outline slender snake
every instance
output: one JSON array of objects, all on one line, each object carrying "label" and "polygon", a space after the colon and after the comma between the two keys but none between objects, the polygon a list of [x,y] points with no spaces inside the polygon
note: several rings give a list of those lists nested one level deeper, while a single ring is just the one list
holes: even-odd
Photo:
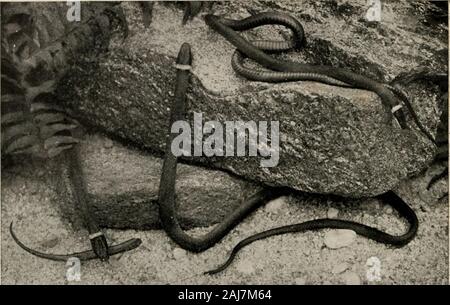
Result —
[{"label": "slender snake", "polygon": [[[169,136],[166,145],[164,162],[160,181],[159,196],[159,213],[163,228],[172,240],[176,242],[182,248],[195,252],[201,252],[211,247],[219,241],[233,228],[252,212],[269,201],[292,191],[285,188],[265,188],[244,201],[241,205],[232,212],[210,232],[200,237],[192,237],[183,231],[176,216],[176,195],[175,188],[177,163],[178,159],[171,150],[171,144],[177,133],[171,133],[171,126],[177,121],[185,119],[187,109],[186,94],[189,83],[190,68],[192,61],[191,46],[185,42],[180,49],[176,63],[177,75],[175,93],[172,105],[169,126]],[[328,228],[345,229],[353,230],[358,234],[382,243],[398,246],[405,245],[415,237],[418,227],[418,219],[413,210],[399,197],[394,192],[390,191],[384,194],[377,196],[377,198],[391,205],[401,216],[405,217],[410,225],[409,230],[401,236],[394,236],[368,226],[351,221],[331,219],[319,219],[281,227],[262,232],[247,238],[236,245],[232,251],[227,261],[216,269],[204,273],[211,274],[220,272],[230,265],[239,250],[252,242],[281,234]]]}]

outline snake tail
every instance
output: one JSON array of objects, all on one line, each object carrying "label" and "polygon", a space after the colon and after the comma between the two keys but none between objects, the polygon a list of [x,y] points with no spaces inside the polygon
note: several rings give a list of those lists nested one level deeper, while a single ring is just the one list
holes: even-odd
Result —
[{"label": "snake tail", "polygon": [[296,224],[284,226],[272,229],[256,234],[245,239],[238,243],[232,250],[226,262],[214,269],[204,273],[210,275],[218,273],[226,269],[232,262],[240,250],[244,247],[258,240],[265,239],[272,236],[289,233],[302,232],[313,230],[326,229],[346,229],[355,231],[357,234],[381,243],[387,244],[399,247],[407,244],[414,238],[417,233],[419,223],[415,212],[398,196],[393,191],[389,191],[377,197],[381,200],[389,204],[402,216],[408,221],[409,225],[408,231],[402,235],[398,236],[391,235],[369,226],[351,221],[335,219],[318,219]]}]

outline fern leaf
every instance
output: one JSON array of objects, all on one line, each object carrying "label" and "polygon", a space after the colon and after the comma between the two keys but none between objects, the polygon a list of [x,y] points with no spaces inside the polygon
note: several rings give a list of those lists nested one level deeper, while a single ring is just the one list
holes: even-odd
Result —
[{"label": "fern leaf", "polygon": [[66,131],[72,130],[78,127],[78,125],[74,124],[55,123],[55,124],[46,125],[41,127],[41,133],[40,133],[43,138],[49,139],[56,135],[58,133],[60,133]]},{"label": "fern leaf", "polygon": [[55,147],[49,148],[47,152],[47,156],[48,158],[52,158],[56,156],[62,152],[66,150],[70,149],[73,147],[73,143],[69,145],[62,145]]},{"label": "fern leaf", "polygon": [[37,142],[37,139],[35,135],[24,135],[19,137],[9,144],[8,144],[6,149],[5,150],[5,154],[17,154],[21,153],[25,151],[31,152],[33,149],[33,153],[37,147],[33,144]]},{"label": "fern leaf", "polygon": [[2,119],[1,123],[3,129],[4,125],[5,127],[10,124],[22,122],[24,116],[24,112],[23,111],[19,111],[17,112],[10,112],[3,115],[2,114]]},{"label": "fern leaf", "polygon": [[117,25],[126,23],[120,8],[111,3],[83,3],[82,8],[83,21],[73,23],[66,20],[67,7],[66,3],[48,3],[25,2],[21,3],[1,3],[2,18],[1,31],[2,35],[1,46],[1,122],[2,156],[14,154],[30,154],[42,157],[52,157],[73,146],[79,141],[74,132],[78,124],[67,116],[61,108],[57,106],[57,99],[52,94],[57,83],[78,59],[81,52],[95,52],[94,56],[98,56],[98,51],[106,49],[111,35]]},{"label": "fern leaf", "polygon": [[79,142],[79,140],[70,136],[55,136],[46,140],[45,143],[46,148],[56,147],[57,146],[61,145],[65,145],[77,143]]}]

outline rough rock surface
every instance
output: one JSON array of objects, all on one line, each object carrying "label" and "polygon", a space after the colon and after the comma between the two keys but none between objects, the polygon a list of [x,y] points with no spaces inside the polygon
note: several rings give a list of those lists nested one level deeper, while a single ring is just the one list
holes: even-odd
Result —
[{"label": "rough rock surface", "polygon": [[[413,126],[411,130],[400,130],[391,120],[387,123],[387,114],[376,94],[361,90],[340,88],[312,82],[285,83],[277,85],[247,81],[235,75],[230,64],[233,47],[222,37],[208,28],[200,17],[181,27],[182,11],[170,4],[155,4],[152,25],[147,29],[143,28],[137,4],[123,3],[130,26],[130,36],[123,44],[118,40],[98,66],[80,65],[60,84],[59,95],[82,121],[148,150],[161,154],[165,141],[170,103],[173,96],[175,78],[174,59],[182,42],[190,42],[194,55],[193,77],[188,95],[190,115],[194,112],[202,112],[204,120],[241,120],[246,121],[279,120],[281,137],[279,165],[273,168],[260,168],[258,157],[196,158],[191,161],[226,170],[249,179],[271,185],[285,185],[299,190],[317,193],[329,193],[353,197],[372,196],[394,188],[401,180],[418,172],[428,165],[434,152],[433,146]],[[239,19],[248,16],[247,7],[257,11],[277,10],[291,12],[304,24],[308,45],[303,51],[282,56],[289,59],[311,63],[350,67],[355,71],[373,78],[389,81],[402,72],[421,66],[445,70],[447,41],[445,31],[438,27],[427,26],[420,20],[417,5],[405,1],[384,3],[381,23],[364,21],[367,8],[365,2],[355,1],[318,3],[306,0],[299,2],[233,2],[217,3],[212,7],[215,13]],[[439,114],[436,93],[406,88],[410,92],[415,92],[413,103],[420,119],[429,130],[435,131]],[[274,28],[261,28],[246,36],[267,38],[280,35]]]},{"label": "rough rock surface", "polygon": [[[81,145],[80,150],[89,196],[94,214],[101,226],[112,228],[154,229],[160,227],[158,207],[158,196],[159,184],[162,166],[162,159],[153,157],[132,149],[127,148],[120,144],[98,135],[92,135],[86,137]],[[247,197],[258,191],[260,187],[251,182],[247,182],[223,172],[189,165],[178,164],[176,188],[178,208],[178,215],[181,225],[186,228],[211,225],[220,221],[241,203]],[[64,215],[70,219],[73,224],[80,225],[79,216],[73,209],[72,192],[71,185],[64,166],[61,166],[63,179],[58,180],[58,193],[66,197],[61,203],[60,207]]]},{"label": "rough rock surface", "polygon": [[[411,243],[401,248],[390,247],[359,236],[351,246],[338,249],[329,249],[323,246],[324,235],[328,230],[283,235],[256,242],[244,248],[225,272],[212,276],[207,276],[202,273],[223,263],[233,247],[241,240],[255,233],[279,226],[324,217],[330,205],[337,207],[342,218],[364,223],[392,234],[402,234],[406,231],[405,223],[395,213],[388,215],[382,211],[385,204],[374,199],[345,200],[315,195],[289,196],[281,213],[274,213],[264,208],[259,209],[234,229],[217,245],[202,253],[185,253],[161,230],[105,230],[109,242],[115,244],[130,238],[142,238],[143,244],[133,251],[111,257],[108,264],[97,260],[81,263],[81,282],[68,282],[66,276],[67,268],[63,262],[53,262],[30,255],[15,244],[9,233],[9,224],[13,221],[16,234],[27,245],[48,253],[68,253],[90,248],[86,230],[72,227],[61,211],[61,193],[55,187],[58,178],[58,162],[41,162],[24,159],[15,166],[2,171],[1,195],[2,199],[1,246],[1,260],[2,284],[302,284],[345,284],[342,276],[347,272],[357,273],[362,284],[372,284],[366,277],[368,259],[375,256],[381,261],[381,279],[374,284],[448,284],[448,200],[435,201],[443,190],[448,191],[446,180],[434,186],[433,191],[427,192],[425,188],[432,175],[438,168],[433,168],[426,175],[405,181],[397,191],[418,214],[420,225],[418,235]],[[195,236],[209,232],[213,227],[189,229],[188,234]],[[335,266],[339,264],[345,264],[349,267],[342,273],[336,273]],[[369,219],[363,218],[364,213],[373,216]],[[241,270],[251,262],[251,268]]]}]

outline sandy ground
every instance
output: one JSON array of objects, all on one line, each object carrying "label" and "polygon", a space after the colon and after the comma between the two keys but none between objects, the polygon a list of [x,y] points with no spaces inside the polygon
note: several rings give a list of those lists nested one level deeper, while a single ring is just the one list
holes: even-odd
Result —
[{"label": "sandy ground", "polygon": [[[65,274],[69,268],[62,262],[53,262],[35,257],[20,249],[13,241],[8,231],[9,222],[14,221],[16,233],[26,244],[41,251],[55,253],[66,253],[86,249],[89,245],[85,231],[75,231],[61,213],[59,206],[61,198],[56,192],[55,184],[61,165],[59,158],[46,163],[30,159],[22,159],[18,164],[2,172],[2,229],[2,284],[239,284],[444,284],[448,283],[448,199],[436,200],[447,187],[445,181],[438,183],[431,192],[424,191],[424,187],[432,174],[440,170],[440,166],[434,166],[423,176],[404,182],[397,191],[417,212],[420,222],[418,236],[404,248],[391,248],[359,236],[348,246],[338,249],[330,249],[324,243],[324,237],[330,230],[284,235],[257,242],[243,249],[234,262],[225,272],[212,276],[204,276],[202,272],[211,269],[224,261],[232,246],[245,237],[257,232],[274,227],[324,217],[332,206],[339,211],[338,217],[365,223],[397,235],[407,228],[405,224],[391,208],[373,199],[346,201],[340,199],[311,195],[283,197],[270,203],[253,214],[214,247],[200,254],[189,253],[179,248],[162,230],[142,231],[128,231],[106,230],[110,242],[116,243],[132,237],[140,237],[144,243],[137,249],[122,255],[112,257],[108,263],[92,261],[81,264],[81,281],[68,281]],[[366,275],[371,269],[366,264],[370,257],[379,258],[381,281],[369,281]],[[198,234],[209,231],[210,227],[191,230],[190,234]]]},{"label": "sandy ground", "polygon": [[[406,228],[405,224],[391,208],[374,199],[356,200],[351,201],[314,195],[290,196],[273,201],[250,216],[214,247],[200,254],[189,253],[179,248],[162,230],[143,231],[127,230],[105,230],[110,242],[114,244],[132,237],[140,237],[144,243],[137,249],[111,258],[108,263],[92,261],[81,264],[80,281],[69,281],[66,276],[70,268],[63,262],[54,262],[34,257],[17,246],[8,232],[9,223],[13,220],[16,233],[25,244],[47,253],[67,253],[88,249],[87,231],[75,229],[61,212],[61,200],[66,197],[57,192],[56,181],[59,177],[59,168],[65,166],[60,159],[43,162],[27,158],[19,160],[17,165],[2,171],[1,192],[1,275],[3,284],[448,284],[449,247],[448,232],[449,215],[448,198],[437,200],[448,188],[447,181],[441,181],[429,193],[424,189],[431,176],[443,168],[437,165],[421,176],[404,182],[396,191],[417,213],[420,223],[417,237],[410,243],[402,248],[393,248],[358,236],[346,246],[338,249],[331,249],[324,244],[325,238],[332,230],[283,235],[257,242],[243,249],[228,270],[213,276],[206,276],[202,273],[222,263],[233,246],[245,237],[273,227],[326,217],[331,208],[337,209],[339,218],[349,219],[371,225],[393,234],[401,234]],[[369,281],[367,274],[374,270],[366,263],[374,259],[380,263],[380,281]],[[200,234],[208,231],[212,228],[197,228],[188,233]],[[325,27],[331,36],[336,34]],[[391,57],[387,51],[386,58]]]}]

